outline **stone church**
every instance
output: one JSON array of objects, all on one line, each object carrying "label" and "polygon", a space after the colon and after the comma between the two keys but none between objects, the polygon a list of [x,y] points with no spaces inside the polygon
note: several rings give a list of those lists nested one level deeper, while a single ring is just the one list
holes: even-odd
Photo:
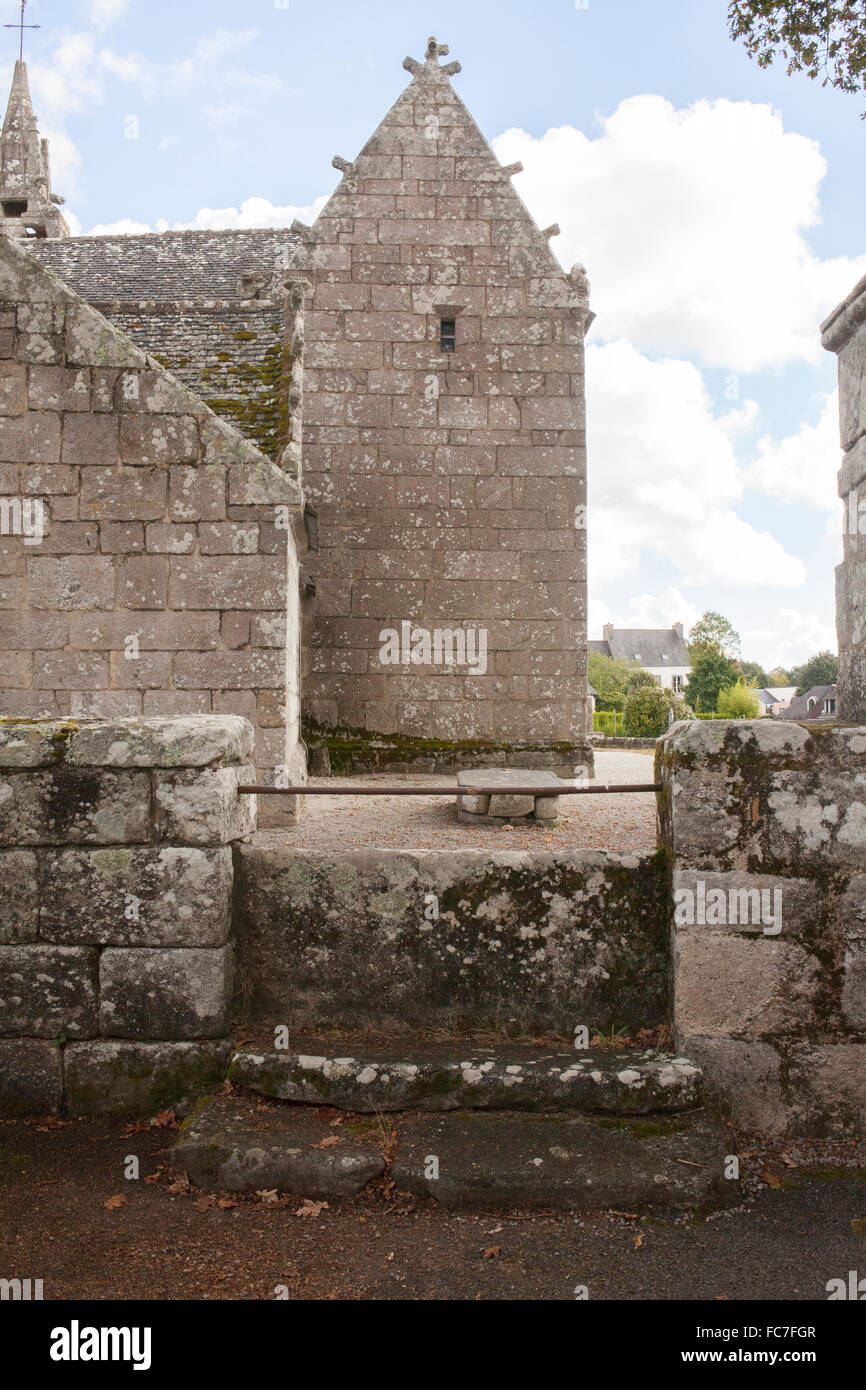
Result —
[{"label": "stone church", "polygon": [[[521,166],[502,167],[450,81],[460,66],[431,38],[424,61],[405,59],[412,80],[354,161],[334,157],[342,179],[313,227],[72,238],[51,188],[47,144],[39,138],[24,62],[17,63],[0,145],[0,383],[0,500],[4,525],[0,541],[0,714],[34,717],[238,712],[255,723],[259,777],[292,785],[303,779],[308,752],[314,771],[485,765],[548,766],[569,774],[590,763],[586,661],[586,487],[584,338],[592,318],[583,268],[564,273],[548,244],[558,228],[539,230],[510,182]],[[45,536],[22,535],[38,512]]]}]

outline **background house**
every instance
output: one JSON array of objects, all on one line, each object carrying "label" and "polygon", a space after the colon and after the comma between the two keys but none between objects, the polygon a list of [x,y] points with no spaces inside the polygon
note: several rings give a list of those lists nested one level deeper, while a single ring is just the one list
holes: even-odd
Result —
[{"label": "background house", "polygon": [[790,720],[810,720],[835,719],[837,710],[837,688],[836,684],[814,686],[803,695],[793,699],[783,717]]},{"label": "background house", "polygon": [[796,694],[796,687],[766,688],[757,689],[755,693],[761,707],[761,715],[776,717],[788,717],[788,711],[792,700]]},{"label": "background house", "polygon": [[589,641],[589,650],[615,659],[634,663],[654,675],[662,687],[682,693],[692,668],[684,640],[682,623],[676,623],[669,629],[618,629],[609,623],[603,626],[603,640]]}]

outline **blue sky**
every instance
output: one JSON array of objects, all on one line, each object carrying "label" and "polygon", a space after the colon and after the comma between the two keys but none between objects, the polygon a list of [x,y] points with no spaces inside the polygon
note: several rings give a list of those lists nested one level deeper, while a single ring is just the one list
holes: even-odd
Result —
[{"label": "blue sky", "polygon": [[[690,621],[707,606],[726,612],[742,632],[745,656],[788,664],[833,641],[833,565],[839,560],[834,359],[820,350],[816,325],[866,270],[863,161],[866,132],[858,99],[785,74],[784,64],[762,71],[727,36],[725,0],[561,0],[351,4],[271,0],[30,0],[27,21],[44,26],[25,40],[36,111],[52,143],[55,189],[66,195],[75,230],[278,224],[313,216],[337,181],[331,155],[354,156],[406,83],[402,57],[421,56],[431,27],[464,67],[454,83],[503,161],[521,158],[527,170],[514,184],[543,226],[557,220],[564,232],[552,245],[567,267],[579,259],[587,265],[598,319],[589,337],[591,636],[605,619],[635,625]],[[0,21],[16,21],[19,0],[0,0]],[[16,55],[16,34],[4,35],[7,77]]]}]

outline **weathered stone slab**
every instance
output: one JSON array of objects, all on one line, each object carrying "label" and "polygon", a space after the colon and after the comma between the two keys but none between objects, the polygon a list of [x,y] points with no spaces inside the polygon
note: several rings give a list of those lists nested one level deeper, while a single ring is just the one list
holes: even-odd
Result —
[{"label": "weathered stone slab", "polygon": [[710,1110],[723,1116],[737,1128],[757,1131],[768,1136],[786,1134],[790,1121],[790,1111],[782,1081],[781,1054],[778,1046],[765,1042],[727,1038],[690,1037],[680,1040],[687,1045],[688,1053],[702,1069],[702,1097]]},{"label": "weathered stone slab", "polygon": [[63,1094],[61,1051],[54,1043],[29,1038],[0,1039],[0,1115],[11,1117],[22,1115],[45,1114],[56,1111],[60,1106]]},{"label": "weathered stone slab", "polygon": [[531,1038],[546,1030],[572,1037],[576,1026],[649,1028],[666,1020],[668,1000],[668,902],[663,865],[655,858],[583,850],[544,854],[502,851],[361,851],[336,854],[299,852],[287,847],[238,846],[235,852],[235,920],[240,972],[248,990],[249,1018],[314,1031],[332,1022],[344,1029],[374,1023],[384,1029],[463,1025],[525,1028]]},{"label": "weathered stone slab", "polygon": [[238,785],[255,783],[255,768],[246,767],[210,768],[199,771],[159,772],[154,774],[155,830],[160,840],[192,845],[225,845],[250,835],[256,828],[256,797],[248,794],[239,795]]},{"label": "weathered stone slab", "polygon": [[[220,1097],[203,1101],[183,1125],[173,1152],[174,1169],[186,1172],[195,1185],[220,1191],[248,1192],[275,1189],[304,1198],[352,1197],[385,1171],[385,1158],[373,1141],[374,1128],[368,1141],[350,1140],[346,1134],[339,1134],[306,1109],[293,1107],[266,1108],[235,1097]],[[336,1137],[341,1142],[321,1148],[322,1140]]]},{"label": "weathered stone slab", "polygon": [[699,1103],[700,1070],[688,1060],[646,1052],[626,1053],[597,1049],[559,1053],[517,1046],[487,1049],[433,1047],[413,1042],[410,1047],[360,1051],[354,1056],[323,1055],[305,1051],[260,1053],[250,1049],[237,1051],[232,1057],[229,1074],[234,1083],[277,1099],[316,1105],[325,1104],[360,1113],[414,1109],[441,1111],[458,1109],[564,1111],[595,1113],[640,1114],[694,1109]]},{"label": "weathered stone slab", "polygon": [[44,885],[40,919],[41,939],[72,944],[163,947],[217,947],[227,942],[230,923],[232,864],[230,848],[207,849],[194,847],[143,848],[119,846],[92,850],[48,850],[44,857]]},{"label": "weathered stone slab", "polygon": [[0,845],[28,845],[74,843],[106,844],[147,842],[151,837],[149,776],[144,773],[119,773],[61,765],[52,771],[8,773],[0,778]]},{"label": "weathered stone slab", "polygon": [[73,1117],[98,1114],[129,1115],[146,1118],[181,1101],[196,1098],[220,1084],[224,1075],[230,1044],[226,1041],[174,1042],[96,1041],[70,1044],[64,1051],[65,1092],[68,1111]]},{"label": "weathered stone slab", "polygon": [[526,786],[533,788],[550,786],[552,792],[560,786],[560,779],[552,772],[519,768],[495,769],[476,768],[459,771],[457,775],[458,786],[485,789],[483,794],[457,794],[458,820],[473,823],[474,818],[484,817],[484,824],[515,819],[525,819],[532,816],[549,822],[558,819],[558,797],[498,793],[486,794],[497,786],[510,787]]},{"label": "weathered stone slab", "polygon": [[248,763],[253,750],[254,730],[245,719],[230,715],[213,715],[190,718],[173,718],[124,719],[81,726],[70,738],[68,757],[69,763],[95,767],[154,768],[196,768],[222,764]]},{"label": "weathered stone slab", "polygon": [[691,1036],[757,1038],[773,1035],[794,1035],[807,1028],[821,1015],[827,987],[820,961],[794,942],[764,937],[754,938],[687,926],[677,933],[674,949],[676,1036],[683,1039]]},{"label": "weathered stone slab", "polygon": [[[724,1180],[724,1157],[730,1145],[724,1131],[701,1112],[652,1121],[634,1119],[602,1120],[585,1117],[460,1113],[405,1121],[401,1126],[391,1173],[397,1188],[433,1197],[442,1207],[500,1207],[512,1205],[581,1210],[688,1209],[737,1196],[737,1185]],[[438,1176],[431,1177],[431,1158],[436,1160]]]},{"label": "weathered stone slab", "polygon": [[790,1129],[792,1133],[811,1137],[866,1136],[866,1043],[858,1041],[841,1041],[834,1043],[812,1044],[807,1042],[799,1047],[792,1048],[787,1058],[787,1092],[791,1112]]},{"label": "weathered stone slab", "polygon": [[16,944],[35,940],[38,933],[39,889],[37,856],[31,850],[0,851],[0,944]]},{"label": "weathered stone slab", "polygon": [[62,946],[27,945],[23,946],[0,946],[0,1034],[45,1038],[93,1036],[97,1030],[97,952],[91,949]]},{"label": "weathered stone slab", "polygon": [[56,723],[29,724],[0,720],[0,769],[19,769],[55,766],[63,756],[62,740],[69,726]]},{"label": "weathered stone slab", "polygon": [[221,1037],[228,1032],[234,969],[233,953],[229,946],[212,949],[190,949],[108,948],[101,955],[99,966],[100,999],[99,1012],[100,1032],[106,1036],[156,1040],[180,1040]]}]

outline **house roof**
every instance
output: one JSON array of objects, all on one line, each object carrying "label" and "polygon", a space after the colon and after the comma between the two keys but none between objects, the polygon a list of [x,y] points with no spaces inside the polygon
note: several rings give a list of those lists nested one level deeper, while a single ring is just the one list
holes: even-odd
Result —
[{"label": "house roof", "polygon": [[683,640],[675,629],[619,629],[613,628],[606,644],[614,659],[636,662],[644,668],[691,667],[691,662]]},{"label": "house roof", "polygon": [[803,695],[792,700],[786,713],[786,718],[793,720],[818,719],[822,714],[824,700],[837,698],[837,684],[824,684],[812,687]]},{"label": "house roof", "polygon": [[765,704],[786,704],[792,700],[796,694],[796,687],[767,687],[756,690],[755,692],[759,700]]}]

